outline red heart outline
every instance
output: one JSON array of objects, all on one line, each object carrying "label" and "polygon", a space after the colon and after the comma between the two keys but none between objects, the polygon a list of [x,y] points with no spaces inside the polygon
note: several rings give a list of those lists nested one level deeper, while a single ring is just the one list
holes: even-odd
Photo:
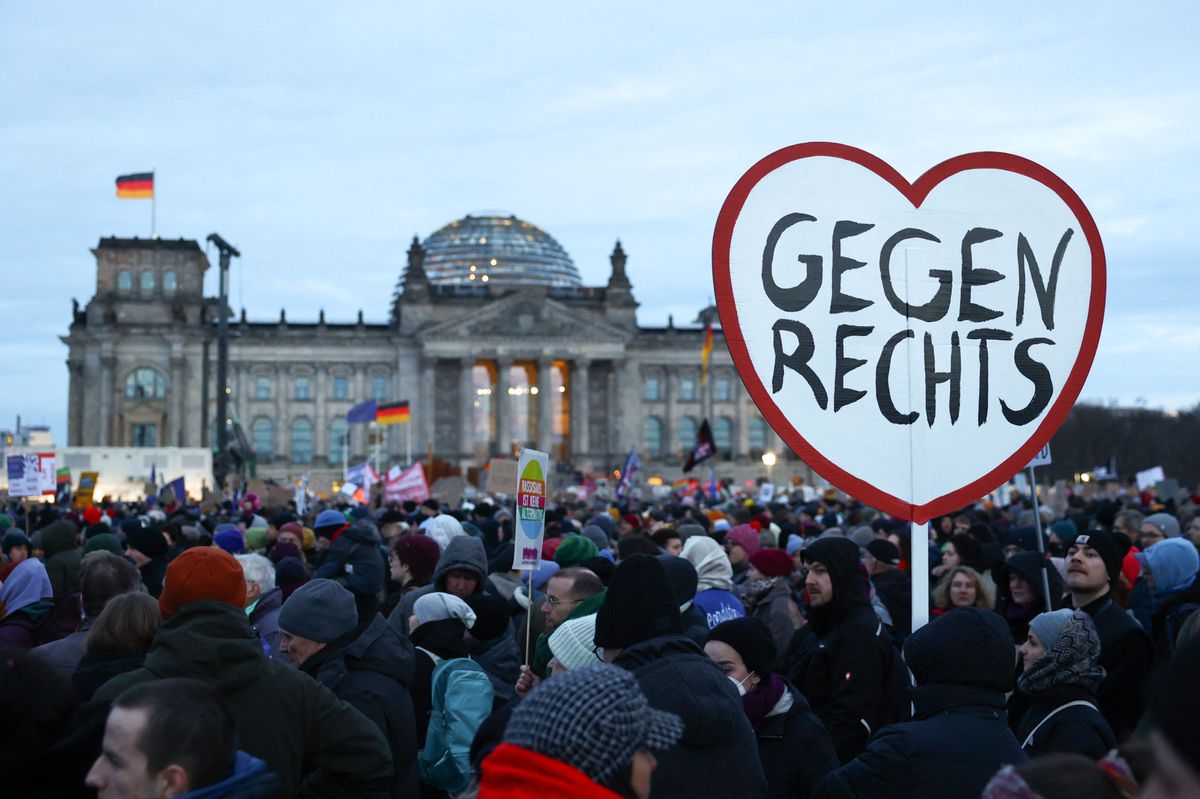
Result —
[{"label": "red heart outline", "polygon": [[[741,379],[761,413],[778,435],[804,462],[841,490],[897,518],[923,523],[936,516],[958,510],[996,488],[1026,466],[1036,453],[1050,440],[1075,403],[1092,365],[1100,338],[1106,298],[1106,261],[1098,228],[1082,200],[1060,177],[1033,161],[1003,152],[976,152],[956,156],[936,165],[911,184],[886,162],[861,149],[832,142],[811,142],[785,147],[759,160],[737,181],[724,202],[717,219],[712,248],[714,290],[725,340]],[[751,191],[766,175],[791,162],[810,157],[838,158],[864,167],[893,186],[918,209],[930,192],[947,178],[968,170],[985,169],[1016,173],[1046,186],[1066,204],[1078,221],[1092,253],[1091,295],[1081,346],[1072,370],[1046,416],[1033,435],[1002,463],[974,482],[918,506],[905,502],[848,473],[818,452],[785,418],[758,377],[746,347],[735,304],[729,266],[729,255],[734,226]]]}]

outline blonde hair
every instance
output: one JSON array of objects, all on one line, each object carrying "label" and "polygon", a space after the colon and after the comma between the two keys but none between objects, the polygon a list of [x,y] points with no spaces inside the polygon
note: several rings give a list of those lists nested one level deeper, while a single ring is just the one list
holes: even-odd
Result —
[{"label": "blonde hair", "polygon": [[934,606],[941,610],[951,610],[953,606],[950,600],[950,587],[955,576],[961,573],[969,576],[975,585],[976,597],[973,607],[988,609],[993,608],[991,593],[978,572],[971,567],[959,565],[953,568],[944,575],[933,591]]}]

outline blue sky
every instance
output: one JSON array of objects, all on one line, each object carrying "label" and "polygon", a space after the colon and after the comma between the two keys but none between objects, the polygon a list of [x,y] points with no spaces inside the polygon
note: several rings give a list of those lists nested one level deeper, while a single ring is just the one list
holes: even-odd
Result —
[{"label": "blue sky", "polygon": [[232,278],[232,300],[253,318],[315,319],[322,307],[330,319],[382,320],[409,241],[473,210],[504,209],[547,229],[568,250],[588,283],[604,282],[614,239],[624,242],[642,323],[690,322],[712,294],[709,257],[714,217],[733,182],[760,157],[789,143],[836,140],[871,150],[911,178],[950,156],[976,150],[1005,150],[1039,161],[1069,182],[1090,207],[1104,236],[1109,266],[1109,301],[1104,336],[1083,399],[1181,409],[1200,401],[1200,327],[1194,323],[1200,166],[1200,57],[1194,44],[1200,15],[1195,4],[997,4],[603,3],[539,4],[114,3],[0,3],[0,175],[6,198],[0,218],[0,305],[9,333],[0,345],[0,427],[10,427],[17,413],[65,438],[67,383],[64,345],[72,295],[85,302],[95,288],[91,248],[101,236],[148,234],[148,203],[115,200],[112,180],[118,173],[158,170],[158,234],[200,239],[215,229],[244,252]]}]

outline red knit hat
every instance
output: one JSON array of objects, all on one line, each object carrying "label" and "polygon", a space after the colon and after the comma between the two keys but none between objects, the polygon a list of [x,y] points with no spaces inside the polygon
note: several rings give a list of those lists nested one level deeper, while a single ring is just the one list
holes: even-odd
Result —
[{"label": "red knit hat", "polygon": [[794,570],[794,562],[784,549],[776,548],[763,548],[750,557],[750,564],[766,577],[788,576]]},{"label": "red knit hat", "polygon": [[89,506],[83,510],[83,518],[88,525],[94,525],[100,523],[102,516],[101,510],[95,506]]},{"label": "red knit hat", "polygon": [[198,600],[215,600],[241,608],[245,606],[246,588],[242,567],[234,557],[220,548],[212,547],[194,547],[186,550],[171,562],[167,569],[159,602],[162,619],[168,620],[185,605]]},{"label": "red knit hat", "polygon": [[542,550],[542,560],[553,560],[557,549],[564,539],[560,536],[544,539]]}]

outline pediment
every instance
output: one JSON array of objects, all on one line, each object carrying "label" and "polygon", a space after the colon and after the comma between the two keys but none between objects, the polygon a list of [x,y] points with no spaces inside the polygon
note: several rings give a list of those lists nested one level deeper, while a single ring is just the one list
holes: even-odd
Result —
[{"label": "pediment", "polygon": [[599,312],[571,308],[551,298],[514,294],[481,309],[473,309],[419,332],[416,337],[424,341],[465,341],[529,339],[534,340],[569,340],[583,342],[624,343],[631,339],[636,331],[626,331],[606,321]]}]

